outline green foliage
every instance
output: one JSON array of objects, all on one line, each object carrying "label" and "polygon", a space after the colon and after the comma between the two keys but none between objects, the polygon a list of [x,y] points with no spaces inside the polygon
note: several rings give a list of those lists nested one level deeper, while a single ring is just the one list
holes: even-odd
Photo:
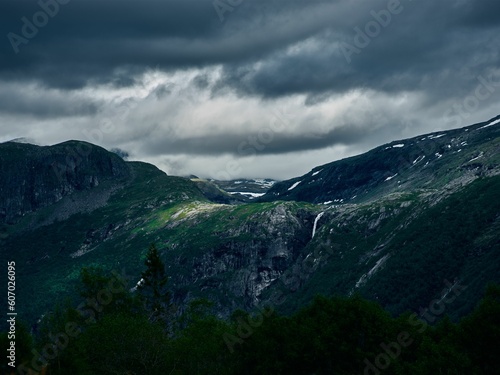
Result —
[{"label": "green foliage", "polygon": [[145,261],[146,270],[142,274],[142,278],[137,286],[137,290],[144,302],[145,308],[149,315],[149,320],[153,322],[161,322],[165,324],[169,324],[168,319],[172,312],[171,310],[172,306],[170,293],[167,288],[168,278],[165,271],[165,266],[155,245],[151,243]]},{"label": "green foliage", "polygon": [[[365,300],[359,296],[326,298],[318,295],[312,303],[289,316],[281,316],[267,309],[253,315],[240,310],[234,312],[229,322],[218,319],[211,313],[212,303],[206,300],[193,301],[182,317],[174,333],[170,334],[164,325],[150,320],[148,314],[136,310],[133,305],[121,305],[120,310],[110,309],[103,311],[99,318],[89,323],[69,303],[59,306],[45,318],[36,335],[35,352],[46,355],[47,343],[56,343],[59,348],[58,355],[49,361],[46,375],[115,375],[146,374],[207,375],[342,374],[369,374],[406,375],[448,374],[465,375],[498,374],[497,347],[500,331],[500,287],[491,285],[482,301],[473,312],[457,324],[446,317],[434,326],[416,324],[410,313],[394,318],[376,303]],[[84,270],[80,289],[86,297],[101,287],[106,278],[97,270]],[[18,326],[18,357],[29,364],[32,340],[23,326]],[[70,321],[80,326],[80,333],[63,342],[61,334]],[[0,335],[0,342],[6,345],[6,335]]]},{"label": "green foliage", "polygon": [[397,326],[380,306],[357,297],[353,298],[334,298],[316,297],[312,304],[290,317],[272,317],[266,320],[246,342],[238,353],[242,358],[240,370],[242,374],[294,374],[313,374],[352,373],[361,372],[364,358],[375,356],[380,349],[379,344],[387,338],[397,336]]},{"label": "green foliage", "polygon": [[[485,284],[488,280],[497,280],[499,276],[500,262],[498,255],[499,245],[498,241],[488,240],[490,228],[499,219],[500,205],[498,198],[500,183],[500,176],[487,179],[481,179],[473,183],[466,188],[428,209],[405,228],[399,231],[385,250],[392,255],[385,264],[385,268],[372,277],[370,284],[363,288],[364,296],[377,295],[379,302],[393,313],[399,314],[408,309],[418,311],[421,301],[430,301],[437,297],[435,293],[442,290],[446,280],[453,281],[458,275],[463,275],[462,283],[468,285],[468,289],[460,299],[461,310],[462,314],[470,312],[477,301],[471,290],[477,287],[479,279]],[[454,315],[455,320],[461,315]]]},{"label": "green foliage", "polygon": [[80,279],[80,285],[78,289],[80,297],[85,301],[80,303],[77,309],[79,314],[92,321],[97,320],[106,313],[111,313],[125,311],[138,311],[140,307],[140,302],[137,296],[131,295],[127,289],[127,281],[123,279],[121,275],[114,271],[110,273],[105,270],[101,267],[85,267],[81,270]]},{"label": "green foliage", "polygon": [[463,319],[460,325],[462,331],[461,338],[461,343],[470,355],[471,359],[481,374],[498,374],[498,347],[500,340],[500,286],[496,285],[490,285],[487,290],[485,297],[471,314]]},{"label": "green foliage", "polygon": [[225,333],[229,331],[228,325],[224,322],[212,316],[206,317],[198,317],[192,320],[176,337],[172,344],[171,352],[174,359],[174,366],[176,370],[175,374],[199,374],[216,375],[235,374],[233,368],[235,359],[228,350],[222,338]]},{"label": "green foliage", "polygon": [[125,313],[107,315],[100,321],[88,329],[78,341],[79,350],[84,356],[91,374],[113,375],[118,374],[144,374],[159,375],[168,374],[172,369],[169,364],[169,340],[162,326],[151,322],[144,316],[132,316]]}]

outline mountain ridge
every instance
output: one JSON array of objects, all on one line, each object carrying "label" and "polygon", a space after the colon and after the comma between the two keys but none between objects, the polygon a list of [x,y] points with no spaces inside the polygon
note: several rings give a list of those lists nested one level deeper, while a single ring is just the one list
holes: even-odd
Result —
[{"label": "mountain ridge", "polygon": [[[430,163],[447,165],[440,158],[446,158],[452,153],[463,153],[454,157],[461,157],[462,162],[459,168],[474,169],[475,165],[469,163],[477,158],[491,159],[491,163],[479,172],[485,174],[496,174],[500,160],[498,156],[500,150],[497,139],[500,135],[500,128],[497,124],[500,119],[499,115],[487,121],[458,129],[435,132],[406,139],[394,141],[375,148],[365,153],[316,167],[304,175],[277,183],[262,197],[257,201],[288,200],[297,200],[311,203],[361,201],[382,196],[391,192],[397,191],[401,181],[401,188],[428,188],[432,186],[441,188],[451,181],[445,181],[441,184],[431,185],[436,174],[447,175],[450,171],[441,171],[439,165],[434,168],[428,167]],[[470,153],[469,149],[476,143],[480,143],[488,136],[494,142],[487,155]],[[419,174],[415,173],[414,168],[419,169]],[[463,175],[459,170],[456,177]],[[465,158],[470,155],[469,161]]]},{"label": "mountain ridge", "polygon": [[[469,285],[466,300],[457,301],[452,314],[455,319],[470,311],[488,282],[499,281],[498,240],[500,179],[498,166],[499,126],[491,125],[465,140],[466,128],[436,133],[431,140],[433,144],[446,148],[439,158],[434,150],[427,152],[434,156],[427,169],[411,167],[417,157],[407,146],[391,147],[402,143],[394,142],[358,156],[329,164],[358,172],[353,178],[363,182],[343,190],[349,194],[360,186],[369,192],[359,199],[323,201],[327,193],[310,184],[295,184],[302,177],[274,184],[262,200],[244,203],[223,192],[210,182],[171,176],[146,163],[125,161],[96,147],[96,158],[82,158],[82,168],[73,169],[78,142],[70,142],[57,150],[67,150],[53,160],[51,152],[43,163],[52,182],[54,171],[49,161],[65,162],[69,154],[69,174],[62,184],[48,186],[60,188],[73,183],[66,197],[37,206],[27,206],[26,211],[0,223],[0,243],[3,258],[15,259],[18,268],[19,292],[18,303],[31,323],[48,312],[62,296],[73,297],[70,293],[82,267],[97,266],[109,271],[124,268],[139,281],[144,255],[150,243],[155,243],[167,265],[173,299],[180,313],[194,299],[204,297],[213,301],[219,316],[227,317],[237,308],[248,310],[267,304],[289,313],[306,304],[318,293],[329,295],[358,293],[378,301],[393,314],[427,304],[443,287],[444,280],[459,280]],[[386,181],[392,171],[378,168],[397,165],[399,160],[410,160],[411,165],[403,164],[401,175],[407,180],[393,178]],[[8,173],[14,173],[15,166],[26,164],[23,153],[9,154],[13,160]],[[318,166],[305,175],[309,178],[320,177],[326,166]],[[93,199],[99,203],[88,207],[79,204]],[[272,193],[277,191],[290,193],[277,198]],[[489,125],[491,121],[474,125],[474,129]],[[1,201],[0,210],[7,210],[6,200]],[[4,155],[0,144],[0,161],[8,160]],[[92,184],[93,176],[98,176],[99,185]],[[77,202],[72,210],[66,206],[73,201]],[[28,169],[17,168],[19,172],[30,173]],[[96,168],[104,162],[108,169]],[[291,194],[300,189],[302,196]],[[391,286],[397,280],[398,289]],[[412,139],[424,141],[422,136]]]}]

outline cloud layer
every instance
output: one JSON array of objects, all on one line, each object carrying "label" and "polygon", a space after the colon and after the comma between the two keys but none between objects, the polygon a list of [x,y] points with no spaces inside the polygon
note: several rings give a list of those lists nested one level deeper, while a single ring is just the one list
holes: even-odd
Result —
[{"label": "cloud layer", "polygon": [[0,139],[31,137],[42,143],[53,143],[72,138],[81,139],[127,150],[133,158],[151,161],[171,173],[212,176],[233,166],[230,177],[253,176],[284,178],[300,174],[319,164],[364,151],[384,142],[435,130],[461,126],[488,119],[499,114],[500,84],[500,3],[492,0],[445,0],[441,1],[381,0],[368,1],[358,0],[214,0],[147,0],[140,2],[129,0],[44,0],[28,2],[5,0],[0,6]]}]

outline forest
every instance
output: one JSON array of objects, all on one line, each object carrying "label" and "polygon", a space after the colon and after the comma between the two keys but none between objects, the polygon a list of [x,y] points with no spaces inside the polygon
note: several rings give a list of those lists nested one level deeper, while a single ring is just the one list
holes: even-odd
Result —
[{"label": "forest", "polygon": [[[77,301],[67,300],[42,317],[36,325],[18,324],[16,335],[17,369],[4,365],[3,374],[83,375],[232,374],[416,374],[498,374],[498,344],[500,337],[500,287],[490,284],[476,309],[458,322],[451,321],[438,307],[392,316],[376,303],[355,295],[349,297],[333,296],[317,296],[312,303],[289,315],[277,314],[272,305],[259,307],[250,313],[236,309],[228,320],[216,317],[211,301],[200,299],[194,300],[181,311],[172,301],[165,266],[155,245],[151,245],[148,251],[141,280],[131,290],[120,273],[108,273],[100,267],[82,268],[80,276]],[[7,349],[10,341],[5,332],[0,339]]]}]

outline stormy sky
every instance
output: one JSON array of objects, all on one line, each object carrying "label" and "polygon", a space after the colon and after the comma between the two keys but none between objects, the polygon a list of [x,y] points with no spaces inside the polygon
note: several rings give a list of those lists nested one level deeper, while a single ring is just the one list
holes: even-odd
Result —
[{"label": "stormy sky", "polygon": [[0,4],[0,142],[22,137],[43,145],[78,139],[129,152],[131,159],[151,162],[170,174],[181,175],[191,174],[222,179],[253,177],[289,178],[303,174],[318,165],[366,151],[383,143],[433,131],[455,128],[490,119],[500,113],[500,2],[496,0],[92,0],[2,0]]}]

